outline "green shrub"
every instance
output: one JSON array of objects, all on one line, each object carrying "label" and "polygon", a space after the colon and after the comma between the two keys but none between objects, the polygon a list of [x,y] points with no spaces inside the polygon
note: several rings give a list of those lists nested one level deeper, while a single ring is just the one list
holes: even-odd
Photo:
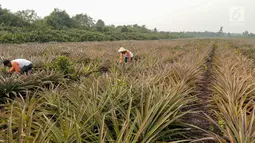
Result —
[{"label": "green shrub", "polygon": [[52,42],[50,41],[59,42],[73,42],[94,41],[102,41],[129,40],[149,40],[168,39],[179,38],[180,36],[181,35],[174,34],[174,35],[163,33],[151,33],[129,32],[124,32],[126,33],[118,32],[106,32],[104,33],[96,31],[92,31],[76,29],[61,30],[43,29],[34,29],[13,27],[9,28],[7,27],[5,28],[0,28],[0,43],[16,43],[37,42]]},{"label": "green shrub", "polygon": [[70,74],[72,70],[71,65],[71,63],[69,59],[65,56],[59,56],[54,60],[52,68],[55,70],[56,70],[65,74]]}]

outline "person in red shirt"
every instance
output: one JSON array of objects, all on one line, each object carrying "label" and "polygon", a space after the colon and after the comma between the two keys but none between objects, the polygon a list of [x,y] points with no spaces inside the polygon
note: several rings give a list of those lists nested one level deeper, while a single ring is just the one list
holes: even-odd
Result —
[{"label": "person in red shirt", "polygon": [[3,62],[4,66],[6,66],[11,68],[10,71],[12,73],[14,72],[27,75],[31,72],[33,65],[32,67],[32,62],[29,61],[25,59],[16,59],[11,61],[9,60],[4,60]]}]

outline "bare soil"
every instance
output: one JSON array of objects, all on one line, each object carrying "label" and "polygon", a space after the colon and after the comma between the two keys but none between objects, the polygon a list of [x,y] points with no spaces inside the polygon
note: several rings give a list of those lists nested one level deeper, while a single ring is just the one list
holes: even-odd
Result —
[{"label": "bare soil", "polygon": [[[216,48],[217,47],[212,47],[212,48],[205,62],[206,68],[206,69],[197,83],[196,95],[198,99],[198,102],[194,104],[196,105],[190,107],[190,109],[197,109],[194,111],[199,111],[196,113],[190,113],[185,116],[184,120],[189,124],[195,125],[196,126],[204,130],[208,131],[212,130],[212,126],[215,130],[216,127],[211,124],[206,118],[205,114],[209,115],[210,108],[207,106],[209,101],[210,96],[211,98],[212,93],[209,88],[210,84],[212,83],[213,75],[212,73],[213,69],[213,62],[215,54]],[[205,137],[204,132],[198,129],[192,129],[189,136],[201,138]],[[215,141],[209,140],[205,140],[207,141],[203,141],[203,143],[215,143]]]}]

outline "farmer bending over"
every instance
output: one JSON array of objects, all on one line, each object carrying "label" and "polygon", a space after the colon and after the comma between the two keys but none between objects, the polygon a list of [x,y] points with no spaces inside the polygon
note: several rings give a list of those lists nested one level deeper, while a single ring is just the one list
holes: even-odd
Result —
[{"label": "farmer bending over", "polygon": [[122,64],[123,63],[123,59],[125,63],[128,62],[132,61],[133,57],[133,53],[126,49],[122,47],[117,51],[120,53],[120,59],[119,63]]},{"label": "farmer bending over", "polygon": [[3,62],[4,66],[11,67],[10,72],[12,73],[14,72],[23,74],[27,75],[31,72],[32,68],[32,62],[29,61],[25,59],[16,59],[11,61],[9,60],[4,60]]}]

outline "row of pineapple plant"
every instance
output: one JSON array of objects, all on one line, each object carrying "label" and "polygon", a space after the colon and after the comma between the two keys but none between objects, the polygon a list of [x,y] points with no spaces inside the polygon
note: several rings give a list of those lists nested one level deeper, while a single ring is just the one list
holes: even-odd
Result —
[{"label": "row of pineapple plant", "polygon": [[[105,57],[110,61],[109,68],[109,72],[80,77],[79,81],[67,82],[63,82],[59,85],[50,85],[46,88],[31,92],[26,92],[25,96],[18,96],[13,101],[2,104],[1,119],[0,127],[1,127],[0,139],[4,142],[144,142],[167,141],[189,141],[195,137],[187,137],[186,134],[191,129],[180,119],[191,110],[182,111],[197,99],[193,96],[197,80],[202,73],[202,66],[210,50],[202,47],[209,44],[200,42],[201,48],[192,47],[194,44],[187,45],[183,48],[188,48],[184,55],[170,60],[184,50],[166,48],[162,51],[158,50],[163,47],[156,48],[161,55],[161,59],[156,57],[158,56],[148,52],[146,57],[142,55],[144,48],[139,54],[141,59],[128,64],[123,67],[113,62],[109,57]],[[87,72],[93,69],[94,64],[89,64],[96,59],[90,58],[90,63],[75,63],[71,66],[75,68],[80,67]],[[69,57],[72,62],[76,59]],[[101,51],[107,52],[101,49]]]},{"label": "row of pineapple plant", "polygon": [[207,116],[217,127],[220,131],[213,135],[215,139],[219,142],[226,143],[224,142],[236,143],[255,142],[255,123],[254,117],[255,111],[254,105],[255,86],[254,79],[255,72],[253,67],[253,61],[244,56],[240,52],[236,52],[236,49],[229,47],[229,44],[221,43],[216,53],[217,56],[214,65],[214,80],[211,86],[211,90],[213,91],[213,95],[211,99],[212,114],[211,117]]}]

